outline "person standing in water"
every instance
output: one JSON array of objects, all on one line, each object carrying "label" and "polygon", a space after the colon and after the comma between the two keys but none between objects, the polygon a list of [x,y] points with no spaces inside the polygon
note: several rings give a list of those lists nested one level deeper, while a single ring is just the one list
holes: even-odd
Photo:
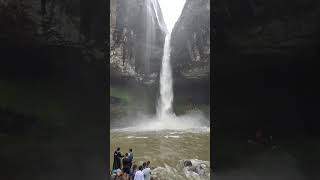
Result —
[{"label": "person standing in water", "polygon": [[113,170],[117,169],[121,169],[121,157],[124,157],[121,155],[120,148],[119,146],[116,151],[114,153],[114,159],[113,166]]}]

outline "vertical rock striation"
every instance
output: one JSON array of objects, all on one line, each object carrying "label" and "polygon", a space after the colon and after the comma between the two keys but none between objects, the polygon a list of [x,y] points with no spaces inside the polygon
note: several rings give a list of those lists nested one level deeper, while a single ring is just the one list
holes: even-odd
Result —
[{"label": "vertical rock striation", "polygon": [[162,16],[161,10],[157,0],[146,0],[120,1],[112,0],[110,4],[111,4],[110,45],[111,81],[125,77],[133,78],[139,80],[144,80],[155,77],[154,75],[159,73],[160,69],[163,46],[166,30]]}]

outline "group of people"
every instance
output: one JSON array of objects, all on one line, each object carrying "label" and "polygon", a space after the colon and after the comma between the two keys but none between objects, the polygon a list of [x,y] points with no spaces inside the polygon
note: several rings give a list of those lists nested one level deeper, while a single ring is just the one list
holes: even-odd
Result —
[{"label": "group of people", "polygon": [[[115,150],[114,154],[114,158],[112,174],[114,175],[115,179],[132,180],[150,180],[151,178],[151,170],[149,166],[150,166],[150,161],[145,162],[144,161],[142,165],[138,166],[137,165],[132,163],[133,161],[133,153],[132,149],[129,149],[129,152],[124,155],[120,152],[120,148],[119,147]],[[122,159],[122,163],[121,165],[121,161]]]}]

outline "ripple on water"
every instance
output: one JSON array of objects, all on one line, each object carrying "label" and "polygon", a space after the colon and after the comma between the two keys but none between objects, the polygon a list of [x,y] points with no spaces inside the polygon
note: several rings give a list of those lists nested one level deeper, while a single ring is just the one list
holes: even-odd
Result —
[{"label": "ripple on water", "polygon": [[149,137],[145,137],[133,136],[128,136],[127,139],[133,139],[131,138],[140,139],[147,139]]},{"label": "ripple on water", "polygon": [[180,138],[180,136],[176,136],[170,135],[171,136],[167,135],[163,137],[168,138]]},{"label": "ripple on water", "polygon": [[209,133],[210,131],[210,127],[200,127],[196,128],[180,129],[138,129],[135,127],[128,127],[124,128],[119,128],[111,129],[110,132],[115,132],[113,133],[120,132],[124,133],[126,132],[131,133],[135,133],[139,132],[140,133],[147,132],[164,133],[162,132],[169,133],[170,135],[177,134],[194,133]]}]

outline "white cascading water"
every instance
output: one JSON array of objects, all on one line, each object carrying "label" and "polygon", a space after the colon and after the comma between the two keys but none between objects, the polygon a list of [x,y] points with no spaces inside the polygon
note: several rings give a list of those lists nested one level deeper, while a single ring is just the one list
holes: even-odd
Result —
[{"label": "white cascading water", "polygon": [[[171,66],[170,59],[170,46],[171,32],[175,23],[178,19],[180,15],[185,2],[184,0],[179,1],[181,2],[176,1],[174,2],[178,3],[176,7],[170,11],[170,7],[173,7],[172,4],[168,4],[168,1],[164,0],[159,0],[160,5],[163,13],[164,20],[166,24],[168,32],[166,35],[165,40],[163,52],[162,63],[160,75],[160,95],[157,110],[157,115],[160,120],[163,121],[169,118],[173,118],[175,115],[172,110],[172,104],[174,96],[173,94],[173,90],[172,86],[173,86]],[[169,12],[164,12],[167,11]]]},{"label": "white cascading water", "polygon": [[169,116],[169,115],[173,115],[172,107],[173,97],[172,80],[172,76],[170,60],[170,43],[171,33],[170,33],[166,35],[164,46],[162,61],[162,65],[160,75],[160,93],[159,102],[157,110],[158,119],[163,120],[170,117]]}]

